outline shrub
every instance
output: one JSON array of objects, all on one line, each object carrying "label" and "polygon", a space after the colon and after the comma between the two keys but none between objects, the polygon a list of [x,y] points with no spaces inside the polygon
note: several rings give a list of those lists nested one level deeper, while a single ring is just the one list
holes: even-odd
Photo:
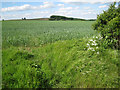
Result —
[{"label": "shrub", "polygon": [[120,8],[116,7],[118,8],[115,7],[116,3],[110,5],[108,10],[107,11],[103,11],[103,13],[101,13],[101,14],[97,16],[97,20],[96,21],[93,25],[94,30],[98,30],[101,34],[103,38],[103,44],[105,48],[109,48],[108,47],[112,48],[116,48],[120,49],[119,47],[120,41],[120,36],[119,38],[120,34],[120,29],[119,31],[120,27],[120,17],[119,19],[120,15]]}]

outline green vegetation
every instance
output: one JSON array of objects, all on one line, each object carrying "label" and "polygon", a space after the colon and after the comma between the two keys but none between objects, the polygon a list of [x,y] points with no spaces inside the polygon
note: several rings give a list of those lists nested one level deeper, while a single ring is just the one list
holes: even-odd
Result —
[{"label": "green vegetation", "polygon": [[98,15],[97,19],[95,24],[93,25],[94,29],[99,31],[103,37],[103,39],[102,43],[103,43],[105,48],[111,47],[109,48],[115,48],[120,49],[119,45],[120,47],[120,8],[117,7],[116,9],[115,5],[116,3],[113,4],[111,4],[108,10],[103,12],[102,14]]},{"label": "green vegetation", "polygon": [[56,15],[51,15],[53,16],[50,16],[49,20],[54,21],[58,20],[56,21],[60,20],[64,20],[62,21],[68,20],[72,20],[76,21],[74,20],[85,21],[95,21],[95,19],[88,19],[90,20],[76,18],[69,17]]},{"label": "green vegetation", "polygon": [[89,37],[95,34],[97,33],[91,28],[91,25],[95,22],[87,21],[89,22],[81,21],[83,22],[78,21],[74,22],[75,21],[68,21],[64,22],[60,21],[59,22],[55,21],[54,22],[50,21],[41,21],[35,20],[37,21],[30,20],[32,21],[28,20],[29,21],[25,20],[27,21],[4,21],[2,24],[3,29],[2,33],[3,45],[4,49],[6,47],[12,46],[24,46],[28,47],[32,46],[36,47],[35,46],[45,45],[43,44],[51,43],[56,41],[63,40],[79,39],[85,37]]},{"label": "green vegetation", "polygon": [[52,17],[51,15],[49,20],[73,20],[75,18],[70,18],[63,16],[52,15]]},{"label": "green vegetation", "polygon": [[[105,49],[99,45],[97,50],[91,51],[90,52],[89,48],[95,45],[88,45],[93,43],[89,40],[93,40],[92,36],[98,36],[98,33],[94,31],[91,27],[91,25],[95,22],[93,21],[64,21],[66,22],[61,21],[57,22],[58,21],[51,22],[53,21],[41,21],[26,20],[22,21],[4,21],[2,24],[3,27],[2,32],[3,45],[2,50],[3,59],[2,62],[3,66],[2,69],[2,84],[3,88],[59,88],[99,88],[118,88],[119,85],[118,80],[119,79],[118,72],[118,55],[117,50],[109,49]],[[94,39],[93,42],[95,41]]]}]

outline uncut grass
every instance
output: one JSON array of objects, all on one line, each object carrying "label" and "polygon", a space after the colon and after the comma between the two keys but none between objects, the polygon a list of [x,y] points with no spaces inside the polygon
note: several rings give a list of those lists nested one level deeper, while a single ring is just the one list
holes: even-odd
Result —
[{"label": "uncut grass", "polygon": [[86,48],[86,44],[85,46],[86,40],[81,39],[83,40],[72,40],[60,41],[37,48],[29,48],[23,47],[25,48],[17,47],[12,47],[3,51],[3,89],[4,87],[19,88],[40,88],[38,87],[46,88],[44,87],[53,88],[71,88],[69,87],[76,88],[102,88],[100,87],[108,88],[112,88],[116,87],[117,88],[119,86],[118,81],[118,55],[116,51],[114,50],[105,50],[104,53],[101,53],[98,55],[94,53],[89,52],[85,49],[83,48]]}]

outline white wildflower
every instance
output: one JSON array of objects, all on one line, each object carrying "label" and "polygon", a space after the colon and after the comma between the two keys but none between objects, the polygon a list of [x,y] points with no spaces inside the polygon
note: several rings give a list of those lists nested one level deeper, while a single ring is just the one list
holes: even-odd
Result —
[{"label": "white wildflower", "polygon": [[92,51],[95,51],[95,49],[92,49]]},{"label": "white wildflower", "polygon": [[88,50],[95,51],[94,48],[89,47]]},{"label": "white wildflower", "polygon": [[92,43],[92,45],[96,46],[98,44],[96,43]]},{"label": "white wildflower", "polygon": [[95,47],[97,44],[98,43],[94,43]]},{"label": "white wildflower", "polygon": [[91,44],[94,45],[94,43]]},{"label": "white wildflower", "polygon": [[86,73],[89,73],[89,71],[86,71]]},{"label": "white wildflower", "polygon": [[98,38],[101,40],[103,37]]},{"label": "white wildflower", "polygon": [[96,53],[99,54],[99,52]]},{"label": "white wildflower", "polygon": [[87,43],[87,46],[89,46],[89,43]]},{"label": "white wildflower", "polygon": [[91,50],[90,46],[88,49],[89,50]]},{"label": "white wildflower", "polygon": [[98,47],[95,48],[98,49]]},{"label": "white wildflower", "polygon": [[90,39],[90,41],[93,41],[93,39]]},{"label": "white wildflower", "polygon": [[94,43],[96,43],[95,39],[93,42]]},{"label": "white wildflower", "polygon": [[84,75],[86,73],[81,73]]}]

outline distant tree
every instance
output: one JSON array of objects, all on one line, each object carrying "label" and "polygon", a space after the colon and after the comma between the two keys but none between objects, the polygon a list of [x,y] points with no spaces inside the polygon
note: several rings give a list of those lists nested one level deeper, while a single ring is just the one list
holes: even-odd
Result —
[{"label": "distant tree", "polygon": [[1,20],[4,21],[4,19]]},{"label": "distant tree", "polygon": [[49,20],[74,20],[74,18],[70,18],[63,16],[52,15],[52,17],[51,15]]},{"label": "distant tree", "polygon": [[53,21],[58,20],[78,20],[85,21],[85,19],[81,19],[69,17],[61,16],[56,15],[52,15],[52,17],[51,15],[49,20]]},{"label": "distant tree", "polygon": [[25,20],[26,20],[25,16],[24,19]]},{"label": "distant tree", "polygon": [[23,19],[22,17],[22,20],[26,20],[25,16]]}]

